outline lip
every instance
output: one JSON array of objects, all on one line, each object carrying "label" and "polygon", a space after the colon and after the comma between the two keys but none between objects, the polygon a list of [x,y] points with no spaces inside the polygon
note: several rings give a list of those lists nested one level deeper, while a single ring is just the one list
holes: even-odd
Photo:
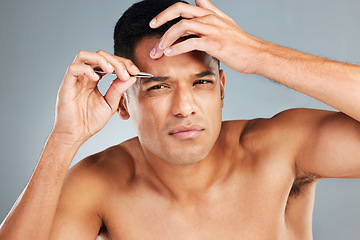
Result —
[{"label": "lip", "polygon": [[187,139],[194,138],[200,134],[204,129],[204,128],[199,125],[195,124],[190,124],[192,125],[180,125],[173,128],[169,133],[169,135],[178,138],[183,139]]}]

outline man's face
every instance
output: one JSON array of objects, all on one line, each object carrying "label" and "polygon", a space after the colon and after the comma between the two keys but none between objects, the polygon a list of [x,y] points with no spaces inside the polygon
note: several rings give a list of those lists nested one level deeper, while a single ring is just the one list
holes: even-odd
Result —
[{"label": "man's face", "polygon": [[157,60],[150,59],[149,54],[158,38],[146,38],[138,43],[135,52],[138,67],[141,71],[153,74],[155,78],[140,79],[128,90],[127,109],[136,129],[141,144],[147,156],[156,157],[171,163],[180,164],[195,163],[205,158],[211,150],[220,132],[221,125],[225,78],[222,71],[218,70],[218,65],[209,55],[199,52],[193,52],[171,57],[164,56]]}]

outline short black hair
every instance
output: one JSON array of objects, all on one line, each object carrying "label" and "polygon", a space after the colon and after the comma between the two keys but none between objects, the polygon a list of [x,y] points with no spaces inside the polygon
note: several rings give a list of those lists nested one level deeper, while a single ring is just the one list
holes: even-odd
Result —
[{"label": "short black hair", "polygon": [[127,10],[126,10],[117,23],[114,30],[114,54],[121,57],[129,59],[136,62],[135,55],[135,48],[138,42],[146,37],[160,37],[173,25],[180,21],[182,18],[180,17],[168,22],[156,29],[152,29],[149,25],[150,21],[160,13],[172,5],[178,2],[182,2],[188,4],[186,1],[180,0],[144,0],[134,4]]}]

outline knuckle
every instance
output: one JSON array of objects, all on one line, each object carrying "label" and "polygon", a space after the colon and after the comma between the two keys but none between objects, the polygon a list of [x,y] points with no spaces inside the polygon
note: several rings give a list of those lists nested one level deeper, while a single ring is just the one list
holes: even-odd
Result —
[{"label": "knuckle", "polygon": [[82,50],[80,50],[77,55],[80,59],[81,58],[88,53],[86,52],[88,51]]},{"label": "knuckle", "polygon": [[191,21],[187,19],[182,19],[179,23],[181,27],[185,27],[185,28],[191,25]]},{"label": "knuckle", "polygon": [[71,64],[70,64],[68,68],[68,72],[73,73],[71,72],[75,72],[73,71],[77,68],[77,64],[73,63]]},{"label": "knuckle", "polygon": [[100,55],[98,61],[98,63],[103,63],[103,64],[107,62],[107,60],[104,56]]},{"label": "knuckle", "polygon": [[178,2],[173,5],[175,9],[180,10],[182,9],[185,3],[181,2]]},{"label": "knuckle", "polygon": [[213,13],[209,14],[207,17],[210,19],[214,21],[219,20],[217,16]]},{"label": "knuckle", "polygon": [[205,18],[206,20],[214,23],[217,24],[221,22],[219,18],[216,14],[212,13],[211,13],[205,16]]},{"label": "knuckle", "polygon": [[99,63],[103,63],[107,61],[105,56],[107,56],[103,53],[106,51],[101,50],[97,52],[98,56],[97,54],[97,60]]},{"label": "knuckle", "polygon": [[99,50],[95,53],[101,54],[105,54],[106,52],[103,50]]}]

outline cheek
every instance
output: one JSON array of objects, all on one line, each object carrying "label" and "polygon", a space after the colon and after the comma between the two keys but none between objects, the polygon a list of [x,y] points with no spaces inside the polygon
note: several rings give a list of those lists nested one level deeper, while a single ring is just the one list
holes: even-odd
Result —
[{"label": "cheek", "polygon": [[208,114],[213,113],[215,114],[221,112],[222,108],[222,102],[220,90],[219,88],[215,88],[210,91],[199,91],[196,95],[197,103],[200,107],[202,110],[204,114]]},{"label": "cheek", "polygon": [[144,135],[150,135],[154,136],[159,135],[161,128],[165,123],[167,118],[168,106],[165,104],[169,101],[162,101],[158,99],[146,99],[146,101],[139,101],[137,108],[136,115],[134,123],[136,126],[138,134]]},{"label": "cheek", "polygon": [[220,125],[221,127],[222,119],[222,107],[221,94],[216,91],[213,91],[215,92],[199,95],[197,100],[200,111],[202,116],[207,123],[213,133],[216,135]]}]

